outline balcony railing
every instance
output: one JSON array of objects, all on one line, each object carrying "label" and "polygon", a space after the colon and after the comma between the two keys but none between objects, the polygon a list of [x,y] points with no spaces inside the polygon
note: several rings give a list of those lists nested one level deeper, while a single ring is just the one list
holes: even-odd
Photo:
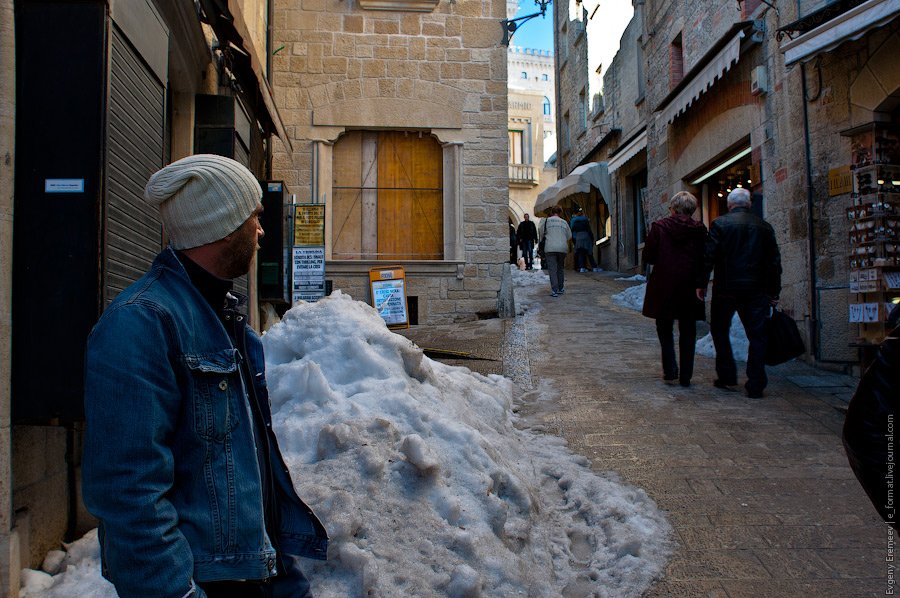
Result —
[{"label": "balcony railing", "polygon": [[509,164],[509,182],[515,184],[525,184],[534,185],[538,184],[538,178],[537,169],[533,166],[529,164]]}]

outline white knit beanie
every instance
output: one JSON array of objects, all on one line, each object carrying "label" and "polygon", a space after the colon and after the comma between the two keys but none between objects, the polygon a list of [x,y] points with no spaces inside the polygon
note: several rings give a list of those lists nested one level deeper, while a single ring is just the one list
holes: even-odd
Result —
[{"label": "white knit beanie", "polygon": [[232,159],[210,154],[200,154],[187,157],[168,165],[151,176],[145,188],[144,196],[148,202],[159,207],[162,221],[169,238],[171,246],[175,249],[189,249],[210,243],[221,239],[237,230],[256,210],[262,196],[262,190],[254,175],[245,167]]}]

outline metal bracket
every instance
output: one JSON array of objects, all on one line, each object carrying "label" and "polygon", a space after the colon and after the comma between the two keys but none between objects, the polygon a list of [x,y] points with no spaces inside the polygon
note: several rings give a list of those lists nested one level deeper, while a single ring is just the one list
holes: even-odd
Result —
[{"label": "metal bracket", "polygon": [[544,17],[546,12],[547,7],[553,0],[535,0],[535,5],[539,6],[540,10],[538,12],[513,19],[505,19],[500,21],[504,36],[501,44],[508,47],[513,35],[522,24],[535,17],[539,16]]}]

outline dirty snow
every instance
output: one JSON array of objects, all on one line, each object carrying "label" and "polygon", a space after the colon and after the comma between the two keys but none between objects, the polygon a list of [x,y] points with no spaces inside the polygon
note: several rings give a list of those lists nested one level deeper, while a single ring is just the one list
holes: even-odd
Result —
[{"label": "dirty snow", "polygon": [[[324,301],[296,306],[264,336],[273,415],[282,450],[301,496],[314,508],[329,530],[331,541],[328,562],[304,561],[317,597],[378,596],[639,596],[662,570],[671,549],[669,524],[644,491],[591,472],[585,458],[571,454],[562,439],[524,429],[512,411],[516,389],[505,377],[481,375],[430,360],[410,340],[389,331],[371,307],[337,291]],[[106,598],[116,594],[99,575],[98,547],[95,530],[68,548],[63,571],[54,576],[26,569],[22,596]],[[546,276],[535,272],[516,272],[535,284],[545,284]]]}]

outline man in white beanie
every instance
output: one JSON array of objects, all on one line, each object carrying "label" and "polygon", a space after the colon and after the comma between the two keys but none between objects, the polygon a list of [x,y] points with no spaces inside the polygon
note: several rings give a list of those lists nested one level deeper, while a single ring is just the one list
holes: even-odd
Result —
[{"label": "man in white beanie", "polygon": [[321,523],[296,494],[272,428],[261,341],[247,324],[243,306],[247,301],[232,290],[232,279],[247,273],[263,232],[259,222],[261,189],[252,173],[235,161],[215,155],[195,155],[175,162],[152,175],[145,189],[145,200],[158,207],[170,245],[158,255],[149,272],[122,292],[105,311],[88,339],[85,388],[86,430],[83,464],[83,493],[86,506],[99,519],[103,575],[113,583],[120,598],[311,597],[308,583],[299,566],[299,557],[326,559],[327,535]]}]

